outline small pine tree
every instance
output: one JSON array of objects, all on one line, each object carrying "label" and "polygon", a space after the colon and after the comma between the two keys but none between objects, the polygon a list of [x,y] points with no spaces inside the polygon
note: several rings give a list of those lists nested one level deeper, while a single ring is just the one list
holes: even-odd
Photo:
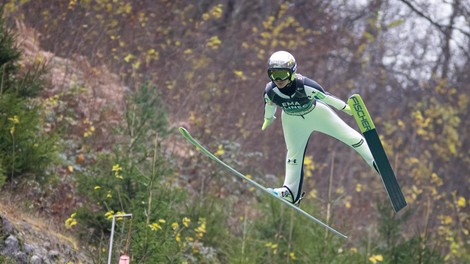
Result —
[{"label": "small pine tree", "polygon": [[417,234],[408,239],[404,237],[404,233],[402,226],[409,220],[413,213],[412,209],[406,209],[403,213],[397,214],[391,209],[388,203],[378,203],[377,207],[379,214],[379,228],[378,226],[379,235],[372,253],[380,255],[383,255],[384,264],[389,263],[397,264],[404,263],[414,263],[418,264],[435,263],[444,263],[444,259],[434,248],[432,243],[430,234],[420,235],[422,234]]},{"label": "small pine tree", "polygon": [[57,157],[57,137],[51,132],[46,133],[43,128],[42,107],[40,101],[34,98],[44,89],[43,78],[47,68],[42,64],[37,64],[23,74],[19,72],[18,60],[20,59],[20,52],[14,47],[15,37],[5,26],[4,21],[0,19],[0,163],[0,188],[3,183],[25,175],[32,175],[40,178],[46,174],[46,170]]},{"label": "small pine tree", "polygon": [[[17,62],[20,57],[20,52],[14,47],[15,43],[15,37],[13,33],[5,27],[5,21],[0,16],[0,81],[0,95],[7,89],[13,86],[10,83],[17,72],[18,68]],[[3,13],[3,9],[0,5],[0,13]]]}]

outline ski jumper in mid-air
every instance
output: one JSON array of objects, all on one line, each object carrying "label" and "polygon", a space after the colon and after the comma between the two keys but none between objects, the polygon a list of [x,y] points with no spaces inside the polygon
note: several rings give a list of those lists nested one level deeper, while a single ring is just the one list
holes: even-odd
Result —
[{"label": "ski jumper in mid-air", "polygon": [[268,61],[268,75],[271,80],[266,86],[264,94],[265,108],[262,130],[266,129],[274,120],[277,107],[282,108],[282,124],[284,137],[287,149],[285,179],[282,188],[268,188],[273,193],[292,203],[297,204],[301,198],[303,178],[303,165],[307,143],[312,132],[317,131],[333,137],[350,146],[361,155],[368,164],[377,171],[374,159],[368,146],[362,135],[344,122],[331,107],[352,115],[349,105],[328,93],[315,81],[296,73],[297,64],[294,57],[286,51],[277,51],[271,55]]}]

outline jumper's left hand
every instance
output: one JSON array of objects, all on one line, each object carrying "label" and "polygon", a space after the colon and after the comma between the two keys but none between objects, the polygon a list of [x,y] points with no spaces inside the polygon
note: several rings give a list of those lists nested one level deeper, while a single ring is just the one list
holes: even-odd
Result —
[{"label": "jumper's left hand", "polygon": [[353,115],[353,114],[349,105],[347,103],[345,106],[341,111],[342,111],[351,116]]}]

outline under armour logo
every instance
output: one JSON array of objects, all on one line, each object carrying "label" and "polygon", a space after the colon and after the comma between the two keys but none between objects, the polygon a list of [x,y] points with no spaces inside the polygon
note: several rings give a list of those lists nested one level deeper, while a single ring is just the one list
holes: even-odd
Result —
[{"label": "under armour logo", "polygon": [[289,164],[295,164],[293,165],[297,164],[297,160],[295,159],[290,160],[292,159],[288,159],[287,162]]}]

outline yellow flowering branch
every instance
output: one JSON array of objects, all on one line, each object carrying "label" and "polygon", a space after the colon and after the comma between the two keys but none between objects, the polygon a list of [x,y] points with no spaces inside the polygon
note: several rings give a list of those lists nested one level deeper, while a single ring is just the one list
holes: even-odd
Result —
[{"label": "yellow flowering branch", "polygon": [[73,213],[65,222],[65,227],[68,229],[70,229],[77,224],[77,222],[75,218],[76,217],[76,213]]}]

